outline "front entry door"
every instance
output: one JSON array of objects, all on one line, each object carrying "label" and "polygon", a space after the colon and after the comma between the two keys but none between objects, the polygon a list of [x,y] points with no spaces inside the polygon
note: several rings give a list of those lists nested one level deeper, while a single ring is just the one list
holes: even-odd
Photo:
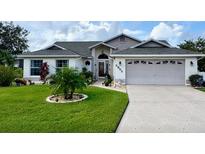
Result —
[{"label": "front entry door", "polygon": [[104,62],[99,62],[99,70],[98,68],[99,72],[99,77],[103,77],[104,75]]}]

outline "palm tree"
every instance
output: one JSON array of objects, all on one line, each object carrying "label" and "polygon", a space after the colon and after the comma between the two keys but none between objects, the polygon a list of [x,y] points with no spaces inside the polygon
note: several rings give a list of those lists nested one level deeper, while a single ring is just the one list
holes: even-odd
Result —
[{"label": "palm tree", "polygon": [[78,70],[71,68],[64,68],[61,70],[57,71],[57,73],[56,74],[51,76],[51,80],[53,80],[54,86],[54,90],[53,92],[54,94],[58,94],[63,93],[65,99],[72,99],[73,97],[73,95],[76,89],[81,89],[85,87],[86,87],[86,82],[84,78]]}]

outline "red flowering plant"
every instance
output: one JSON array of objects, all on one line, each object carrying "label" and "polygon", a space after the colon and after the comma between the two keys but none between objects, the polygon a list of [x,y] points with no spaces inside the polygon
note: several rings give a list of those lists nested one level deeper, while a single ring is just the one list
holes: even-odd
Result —
[{"label": "red flowering plant", "polygon": [[44,82],[45,85],[47,75],[49,74],[49,65],[45,62],[41,65],[40,72],[40,80]]}]

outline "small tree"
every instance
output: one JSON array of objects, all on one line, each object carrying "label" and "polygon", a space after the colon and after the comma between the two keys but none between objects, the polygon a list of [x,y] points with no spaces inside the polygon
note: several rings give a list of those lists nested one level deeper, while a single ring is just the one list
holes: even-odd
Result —
[{"label": "small tree", "polygon": [[49,67],[47,63],[46,62],[42,64],[40,70],[40,80],[44,82],[45,83],[46,82],[46,78],[49,73]]},{"label": "small tree", "polygon": [[54,81],[54,88],[53,92],[54,94],[58,94],[63,93],[65,99],[72,99],[73,97],[73,95],[76,89],[81,89],[85,87],[86,87],[86,82],[84,78],[78,70],[71,68],[64,68],[64,69],[57,71],[57,73],[50,78]]}]

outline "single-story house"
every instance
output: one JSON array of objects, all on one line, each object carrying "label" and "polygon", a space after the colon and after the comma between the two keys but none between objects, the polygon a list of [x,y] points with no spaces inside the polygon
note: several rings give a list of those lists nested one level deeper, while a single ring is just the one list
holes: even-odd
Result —
[{"label": "single-story house", "polygon": [[25,52],[17,57],[22,60],[23,58],[24,78],[39,82],[39,70],[42,63],[46,61],[49,66],[49,70],[50,74],[56,73],[56,69],[64,67],[72,67],[80,70],[84,67],[93,72],[95,80],[97,80],[105,77],[105,74],[109,73],[113,77],[114,81],[123,84],[150,84],[173,85],[185,85],[190,84],[188,80],[190,75],[198,73],[197,64],[198,59],[205,55],[191,51],[173,47],[165,40],[159,40],[151,39],[143,41],[124,34],[121,34],[104,41],[83,41],[61,42],[56,42],[48,47],[37,51],[29,52]]}]

